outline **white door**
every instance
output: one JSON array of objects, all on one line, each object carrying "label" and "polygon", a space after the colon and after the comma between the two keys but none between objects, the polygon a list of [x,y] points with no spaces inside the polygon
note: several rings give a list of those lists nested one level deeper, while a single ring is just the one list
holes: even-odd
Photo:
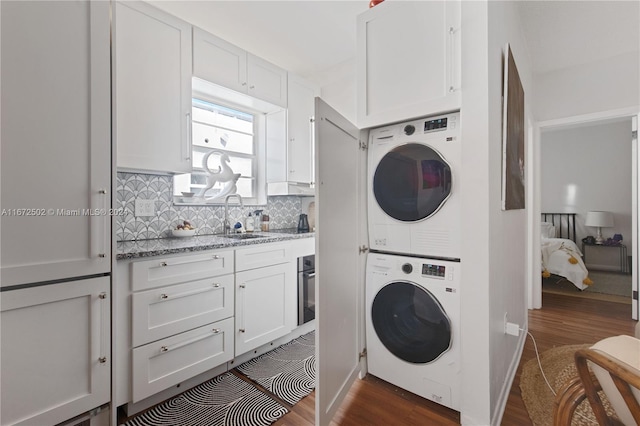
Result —
[{"label": "white door", "polygon": [[84,1],[70,2],[1,2],[1,111],[1,200],[1,287],[110,272],[110,198],[111,176],[109,3]]},{"label": "white door", "polygon": [[634,237],[632,243],[632,263],[631,267],[632,275],[632,318],[637,321],[640,316],[640,310],[638,302],[639,279],[638,272],[638,240],[640,236],[638,228],[638,203],[640,186],[638,168],[640,162],[638,148],[638,125],[639,115],[632,117],[632,159],[633,163],[632,168],[633,177],[632,184],[632,230]]},{"label": "white door", "polygon": [[358,129],[321,100],[316,98],[315,122],[317,186],[316,193],[316,275],[317,283],[316,290],[316,352],[318,372],[316,386],[316,425],[323,426],[329,424],[360,370],[359,354],[362,350],[363,294],[363,261],[359,251],[362,235],[361,225],[366,219],[362,196],[365,192],[361,185],[364,172]]}]

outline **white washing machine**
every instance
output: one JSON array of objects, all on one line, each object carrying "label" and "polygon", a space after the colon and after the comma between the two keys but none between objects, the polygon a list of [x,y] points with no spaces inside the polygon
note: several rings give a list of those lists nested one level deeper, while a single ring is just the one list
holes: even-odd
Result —
[{"label": "white washing machine", "polygon": [[461,236],[460,231],[460,205],[459,176],[461,166],[460,113],[455,112],[372,129],[369,134],[368,181],[368,215],[370,246],[372,250],[402,254],[450,259],[460,259]]},{"label": "white washing machine", "polygon": [[369,373],[404,389],[445,406],[460,411],[460,382],[461,378],[460,339],[460,262],[419,258],[369,252],[366,270],[366,332],[367,360]]}]

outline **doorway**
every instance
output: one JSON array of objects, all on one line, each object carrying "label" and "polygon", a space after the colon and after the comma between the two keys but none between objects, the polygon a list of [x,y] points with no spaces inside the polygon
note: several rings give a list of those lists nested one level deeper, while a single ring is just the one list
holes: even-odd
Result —
[{"label": "doorway", "polygon": [[[529,309],[542,308],[542,280],[540,272],[540,213],[550,208],[556,211],[577,213],[583,217],[578,222],[578,248],[582,238],[587,235],[594,235],[595,229],[584,226],[584,216],[588,210],[613,210],[619,222],[609,229],[610,237],[619,232],[625,237],[624,244],[628,247],[627,254],[631,256],[631,286],[637,292],[638,286],[637,259],[638,220],[637,203],[638,184],[637,137],[632,137],[631,129],[637,129],[637,112],[630,110],[620,110],[538,123],[535,127],[533,138],[534,143],[529,152],[533,166],[529,187],[533,208],[530,213],[530,237],[532,250],[531,261],[531,283],[529,295]],[[602,159],[588,155],[589,145],[588,138],[601,132],[600,143],[607,143],[610,128],[618,128],[618,143],[625,143],[624,148],[633,160],[620,179],[614,182],[608,181],[607,177],[621,172],[618,166],[605,161],[610,152],[603,153]],[[548,150],[548,142],[569,140],[565,152],[558,150],[556,159],[548,152],[542,152],[543,146]],[[609,195],[613,196],[625,187],[627,206],[621,206],[625,201],[606,200]],[[638,319],[637,296],[632,302],[633,319]],[[559,187],[554,188],[552,178],[564,176],[558,183]],[[558,167],[565,169],[558,173]],[[579,139],[572,142],[571,137]],[[610,189],[615,184],[615,190]]]}]

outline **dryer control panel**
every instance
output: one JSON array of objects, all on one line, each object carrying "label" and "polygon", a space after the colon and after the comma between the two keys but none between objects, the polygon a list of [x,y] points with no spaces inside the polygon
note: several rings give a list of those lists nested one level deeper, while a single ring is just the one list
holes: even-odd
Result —
[{"label": "dryer control panel", "polygon": [[422,275],[425,276],[435,277],[444,279],[446,275],[446,267],[442,265],[432,264],[422,264]]}]

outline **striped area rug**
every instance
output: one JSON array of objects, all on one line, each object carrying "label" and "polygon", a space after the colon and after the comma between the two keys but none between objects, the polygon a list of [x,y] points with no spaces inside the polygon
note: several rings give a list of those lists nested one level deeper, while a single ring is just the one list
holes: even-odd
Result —
[{"label": "striped area rug", "polygon": [[239,366],[235,369],[291,405],[295,405],[298,401],[312,392],[315,387],[316,368],[315,357],[315,332],[310,332]]},{"label": "striped area rug", "polygon": [[225,373],[163,403],[127,421],[124,426],[267,426],[286,414],[289,410],[269,397],[252,385],[231,373]]}]

